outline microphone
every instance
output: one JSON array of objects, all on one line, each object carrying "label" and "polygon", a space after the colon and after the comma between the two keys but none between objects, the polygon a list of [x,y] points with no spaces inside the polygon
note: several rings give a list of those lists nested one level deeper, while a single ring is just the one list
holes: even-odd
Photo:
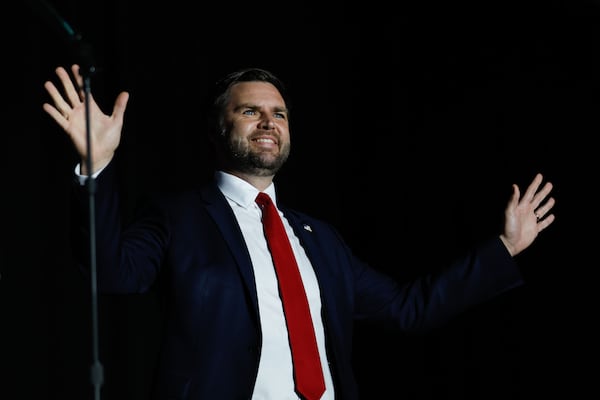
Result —
[{"label": "microphone", "polygon": [[58,32],[62,37],[72,45],[79,59],[80,71],[83,77],[87,73],[92,74],[96,72],[96,68],[92,52],[92,46],[83,39],[82,35],[78,32],[45,0],[25,0],[29,7],[52,28]]}]

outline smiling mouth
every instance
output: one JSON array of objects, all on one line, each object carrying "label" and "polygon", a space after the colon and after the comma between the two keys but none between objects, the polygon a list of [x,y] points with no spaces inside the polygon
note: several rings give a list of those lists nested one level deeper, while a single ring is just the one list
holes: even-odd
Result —
[{"label": "smiling mouth", "polygon": [[276,143],[275,139],[271,138],[256,138],[258,139],[253,139],[255,142],[269,144],[276,144]]},{"label": "smiling mouth", "polygon": [[279,148],[279,142],[277,138],[271,135],[260,135],[250,140],[256,144],[258,149],[272,151]]}]

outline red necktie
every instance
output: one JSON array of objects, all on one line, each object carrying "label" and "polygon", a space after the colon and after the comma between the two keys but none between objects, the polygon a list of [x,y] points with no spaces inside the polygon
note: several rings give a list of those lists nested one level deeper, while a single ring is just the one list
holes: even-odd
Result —
[{"label": "red necktie", "polygon": [[279,285],[279,289],[285,315],[293,361],[296,391],[307,400],[319,400],[326,389],[308,302],[297,264],[288,238],[277,210],[269,197],[266,193],[260,192],[255,200],[262,209],[262,218],[265,234],[275,267]]}]

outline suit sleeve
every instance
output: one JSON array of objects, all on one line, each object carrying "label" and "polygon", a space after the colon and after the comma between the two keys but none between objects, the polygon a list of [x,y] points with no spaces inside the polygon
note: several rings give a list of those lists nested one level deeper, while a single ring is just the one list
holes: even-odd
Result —
[{"label": "suit sleeve", "polygon": [[524,283],[522,275],[515,261],[510,255],[499,238],[492,238],[444,268],[410,281],[402,283],[396,282],[365,266],[358,268],[355,276],[357,292],[356,301],[356,315],[359,320],[387,322],[392,321],[392,325],[405,332],[417,333],[439,327],[454,317],[480,304],[488,301]]},{"label": "suit sleeve", "polygon": [[87,277],[91,276],[92,244],[95,248],[95,259],[98,288],[100,292],[117,293],[142,293],[151,288],[158,274],[163,256],[165,245],[168,240],[166,213],[154,204],[149,202],[144,206],[136,217],[137,224],[124,228],[120,196],[116,173],[116,167],[113,161],[95,180],[95,190],[92,191],[94,208],[94,238],[90,237],[91,229],[90,206],[91,196],[87,185],[82,185],[74,179],[73,188],[73,200],[71,228],[72,248],[74,256],[80,268]]}]

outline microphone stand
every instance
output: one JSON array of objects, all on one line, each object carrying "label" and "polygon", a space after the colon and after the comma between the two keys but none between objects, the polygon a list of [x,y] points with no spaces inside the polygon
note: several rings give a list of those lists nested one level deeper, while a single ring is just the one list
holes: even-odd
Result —
[{"label": "microphone stand", "polygon": [[83,78],[83,83],[86,118],[87,157],[86,162],[87,170],[89,175],[86,181],[89,199],[89,232],[90,260],[92,323],[92,363],[90,373],[91,382],[94,388],[94,399],[100,399],[100,391],[103,381],[103,367],[99,359],[98,318],[98,303],[96,261],[95,212],[95,202],[96,184],[95,179],[92,174],[93,168],[91,139],[90,108],[89,102],[91,91],[91,80],[90,76],[96,71],[92,64],[85,69],[80,68],[80,72]]},{"label": "microphone stand", "polygon": [[86,182],[89,198],[89,231],[91,291],[92,337],[92,360],[90,376],[94,391],[94,399],[99,400],[101,387],[103,383],[103,367],[99,358],[98,309],[97,274],[96,268],[95,203],[96,183],[92,173],[93,169],[90,110],[91,86],[91,77],[97,71],[93,59],[91,46],[83,40],[82,35],[74,30],[56,11],[53,7],[44,0],[27,0],[28,5],[53,27],[58,29],[68,40],[72,44],[79,59],[80,71],[83,81],[83,85],[86,128],[87,152],[86,166],[89,175]]}]

